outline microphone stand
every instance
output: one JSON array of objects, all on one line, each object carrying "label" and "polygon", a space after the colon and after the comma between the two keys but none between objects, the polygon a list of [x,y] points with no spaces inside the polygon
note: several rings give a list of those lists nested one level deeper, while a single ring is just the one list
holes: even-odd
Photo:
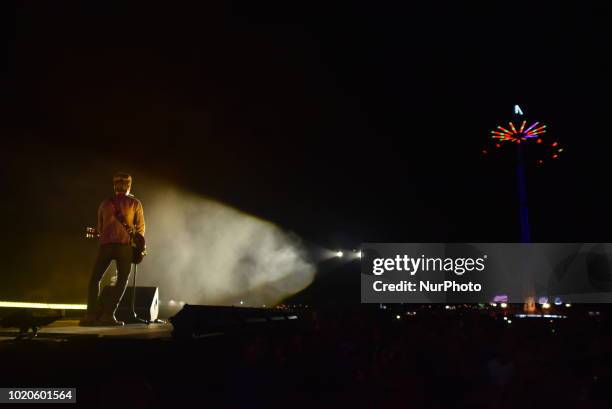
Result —
[{"label": "microphone stand", "polygon": [[132,290],[131,309],[131,313],[132,317],[125,322],[131,324],[135,323],[140,324],[144,323],[148,325],[152,322],[139,318],[137,315],[135,308],[136,292],[137,264],[133,263],[134,268],[133,271],[133,283]]}]

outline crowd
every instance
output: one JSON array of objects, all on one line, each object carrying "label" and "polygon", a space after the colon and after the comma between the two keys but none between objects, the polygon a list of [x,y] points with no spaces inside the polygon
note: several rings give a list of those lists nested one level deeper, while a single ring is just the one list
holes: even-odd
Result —
[{"label": "crowd", "polygon": [[465,308],[448,309],[422,307],[416,310],[362,306],[352,309],[303,310],[301,320],[272,327],[263,326],[192,340],[75,339],[69,342],[39,342],[4,344],[2,384],[77,386],[79,403],[90,402],[96,407],[164,408],[169,407],[232,408],[428,408],[501,408],[573,408],[596,409],[609,407],[608,393],[612,386],[612,333],[604,314],[594,315],[583,311],[564,318],[517,318],[509,310]]},{"label": "crowd", "polygon": [[253,396],[258,396],[261,402],[269,403],[271,398],[262,391],[278,390],[274,402],[291,403],[292,407],[301,408],[338,406],[380,408],[535,408],[550,407],[599,408],[608,407],[607,391],[612,385],[610,348],[612,336],[605,323],[580,316],[561,319],[523,318],[506,317],[470,310],[422,310],[416,313],[386,310],[361,310],[326,311],[313,314],[312,320],[298,331],[261,333],[242,341],[230,372],[233,377],[231,383],[239,389],[248,388],[249,393],[240,396],[239,403],[254,402]]}]

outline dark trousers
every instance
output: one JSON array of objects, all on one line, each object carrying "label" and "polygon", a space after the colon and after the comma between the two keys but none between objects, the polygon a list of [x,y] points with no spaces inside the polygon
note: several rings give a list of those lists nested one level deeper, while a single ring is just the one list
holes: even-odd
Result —
[{"label": "dark trousers", "polygon": [[[110,243],[101,245],[93,268],[91,278],[89,284],[87,311],[89,315],[98,315],[102,313],[114,314],[126,289],[131,269],[132,257],[131,245],[127,244]],[[112,260],[116,261],[118,275],[116,284],[111,287],[111,295],[104,305],[100,305],[99,297],[100,295],[100,283],[106,270],[109,266]]]}]

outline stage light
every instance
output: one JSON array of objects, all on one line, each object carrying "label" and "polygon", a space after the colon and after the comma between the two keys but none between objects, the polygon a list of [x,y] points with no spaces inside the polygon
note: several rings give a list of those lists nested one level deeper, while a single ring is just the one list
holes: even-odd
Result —
[{"label": "stage light", "polygon": [[497,303],[491,303],[489,304],[493,307],[497,307]]},{"label": "stage light", "polygon": [[400,315],[396,315],[396,319],[399,320],[401,319],[401,316]]},{"label": "stage light", "polygon": [[512,322],[512,320],[508,319],[507,322],[509,324],[513,323]]},{"label": "stage light", "polygon": [[43,311],[34,311],[31,309],[19,309],[0,318],[0,327],[7,328],[14,327],[19,329],[19,333],[16,336],[15,340],[20,340],[31,339],[36,337],[40,327],[48,325],[64,316],[64,312],[54,309]]},{"label": "stage light", "polygon": [[508,303],[502,302],[500,305],[501,308],[507,308],[508,305],[506,304]]},{"label": "stage light", "polygon": [[546,302],[542,304],[542,308],[545,309],[549,309],[551,307],[550,303]]},{"label": "stage light", "polygon": [[88,305],[84,304],[58,304],[42,303],[20,302],[16,302],[0,301],[0,308],[22,308],[45,309],[49,309],[72,310],[86,310]]},{"label": "stage light", "polygon": [[565,307],[570,308],[571,306],[571,304],[570,303],[566,303],[565,306]]},{"label": "stage light", "polygon": [[336,257],[341,258],[345,255],[344,254],[342,251],[338,251],[335,253]]}]

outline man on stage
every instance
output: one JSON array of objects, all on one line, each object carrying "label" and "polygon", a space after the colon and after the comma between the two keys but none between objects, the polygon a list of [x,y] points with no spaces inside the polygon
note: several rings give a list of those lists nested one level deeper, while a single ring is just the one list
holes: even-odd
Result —
[{"label": "man on stage", "polygon": [[[144,237],[145,227],[142,203],[130,194],[132,179],[130,175],[125,173],[118,173],[113,176],[114,196],[103,201],[99,206],[97,231],[100,236],[100,246],[89,284],[87,315],[80,322],[80,326],[119,326],[125,324],[115,318],[115,312],[126,289],[133,259],[131,243],[131,235],[136,232]],[[104,305],[100,305],[100,283],[104,274],[112,260],[116,260],[117,272],[117,280],[111,291],[111,295]]]}]

